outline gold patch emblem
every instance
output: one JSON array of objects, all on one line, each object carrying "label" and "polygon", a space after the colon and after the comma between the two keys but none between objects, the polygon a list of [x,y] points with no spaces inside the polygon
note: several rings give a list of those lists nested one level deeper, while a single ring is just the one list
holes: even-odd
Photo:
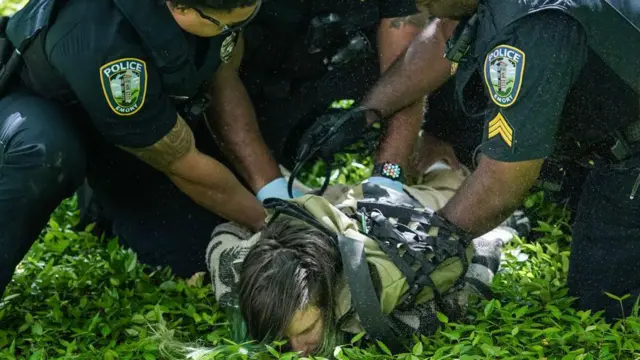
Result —
[{"label": "gold patch emblem", "polygon": [[499,112],[498,113],[495,118],[489,122],[488,127],[488,139],[492,138],[499,135],[508,146],[512,148],[513,141],[514,131],[513,129],[505,117]]},{"label": "gold patch emblem", "polygon": [[452,62],[450,70],[450,75],[452,76],[456,74],[458,69],[459,64],[456,62]]},{"label": "gold patch emblem", "polygon": [[224,63],[228,63],[232,56],[233,51],[235,47],[237,38],[237,34],[238,33],[234,32],[227,37],[226,37],[221,46],[220,51],[220,57],[222,62]]}]

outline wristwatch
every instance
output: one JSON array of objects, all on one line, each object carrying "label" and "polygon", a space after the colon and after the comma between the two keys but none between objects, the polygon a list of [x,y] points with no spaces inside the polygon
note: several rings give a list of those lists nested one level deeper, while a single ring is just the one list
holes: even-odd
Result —
[{"label": "wristwatch", "polygon": [[387,162],[379,163],[375,164],[372,172],[372,176],[379,176],[383,177],[388,178],[395,181],[404,182],[404,174],[402,168],[398,164]]}]

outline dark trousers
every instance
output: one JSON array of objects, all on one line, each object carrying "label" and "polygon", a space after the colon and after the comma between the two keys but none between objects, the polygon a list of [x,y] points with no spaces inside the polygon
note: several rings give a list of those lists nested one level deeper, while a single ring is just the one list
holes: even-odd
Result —
[{"label": "dark trousers", "polygon": [[620,318],[622,314],[620,304],[603,293],[608,292],[619,297],[629,294],[631,295],[622,305],[627,316],[640,293],[640,187],[632,198],[633,187],[640,179],[640,151],[632,158],[616,165],[603,166],[590,171],[583,186],[573,227],[573,237],[571,249],[568,285],[571,296],[579,297],[577,307],[583,309],[605,310],[606,319]]},{"label": "dark trousers", "polygon": [[59,107],[52,103],[22,92],[13,92],[0,100],[0,296],[12,277],[15,267],[22,259],[49,219],[50,215],[63,199],[72,195],[74,191],[82,182],[85,176],[85,154],[78,134],[66,119]]},{"label": "dark trousers", "polygon": [[[107,144],[98,137],[79,128],[72,119],[88,122],[84,113],[76,113],[27,92],[15,90],[0,100],[0,294],[2,294],[15,269],[46,224],[50,215],[62,200],[71,196],[87,177],[100,204],[113,222],[113,232],[137,253],[140,261],[155,266],[170,266],[177,275],[189,276],[198,271],[206,271],[204,254],[212,229],[223,220],[199,206],[174,186],[166,176],[121,150]],[[213,150],[205,149],[211,155]]]}]

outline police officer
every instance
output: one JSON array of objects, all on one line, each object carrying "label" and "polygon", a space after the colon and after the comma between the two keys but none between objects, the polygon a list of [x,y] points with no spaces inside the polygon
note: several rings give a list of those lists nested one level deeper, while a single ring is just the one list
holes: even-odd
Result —
[{"label": "police officer", "polygon": [[[242,79],[249,93],[260,123],[261,132],[278,162],[291,170],[297,145],[301,135],[335,100],[346,99],[360,100],[366,91],[397,56],[401,54],[423,26],[427,16],[417,12],[415,0],[371,0],[363,1],[341,0],[311,0],[307,1],[271,0],[264,4],[260,12],[245,31],[246,49],[241,72]],[[413,142],[421,124],[422,102],[417,103],[397,114],[390,123],[376,156],[376,162],[397,164],[404,168]],[[371,181],[383,181],[398,188],[400,183],[391,183],[388,179],[374,176]]]},{"label": "police officer", "polygon": [[[244,124],[243,133],[222,133],[221,139],[249,139],[257,153],[269,154],[253,119],[236,117],[234,105],[242,85],[236,73],[243,48],[237,34],[259,12],[260,0],[221,0],[127,1],[123,0],[69,1],[32,0],[10,19],[5,33],[15,49],[9,59],[3,75],[16,71],[3,89],[0,105],[0,282],[1,294],[14,270],[61,200],[71,195],[86,176],[109,217],[113,219],[115,233],[137,252],[140,260],[153,265],[170,265],[177,275],[187,276],[205,267],[199,252],[214,226],[223,219],[232,219],[256,230],[262,225],[265,213],[261,204],[222,162],[202,119],[207,114],[210,122]],[[257,192],[279,175],[276,163],[256,157],[264,166],[239,171],[248,187]],[[213,111],[204,111],[210,101],[215,105]],[[262,171],[270,165],[274,172]]]},{"label": "police officer", "polygon": [[[412,44],[404,57],[395,62],[362,102],[360,108],[376,108],[384,117],[438,87],[455,73],[456,96],[470,121],[482,121],[484,125],[478,167],[447,205],[439,213],[461,228],[475,235],[483,233],[495,226],[521,202],[538,177],[544,159],[572,159],[592,169],[584,183],[574,225],[568,284],[570,295],[578,297],[577,308],[603,310],[608,320],[621,316],[620,305],[604,294],[630,295],[623,308],[628,313],[640,292],[640,193],[640,178],[639,55],[640,35],[630,20],[637,18],[629,1],[540,1],[530,3],[495,0],[433,0],[427,2],[430,12],[441,19],[434,22]],[[369,124],[376,120],[372,111],[345,114],[361,124],[364,117]],[[469,96],[475,93],[473,84],[481,84],[485,96],[477,100]],[[325,146],[335,148],[345,144],[343,135]]]}]

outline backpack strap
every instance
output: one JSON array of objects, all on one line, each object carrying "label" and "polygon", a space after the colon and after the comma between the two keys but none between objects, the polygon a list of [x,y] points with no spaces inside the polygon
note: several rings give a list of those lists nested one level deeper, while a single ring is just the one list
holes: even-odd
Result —
[{"label": "backpack strap", "polygon": [[[417,210],[410,207],[365,200],[357,202],[357,207],[370,221],[370,228],[368,234],[378,245],[405,277],[409,288],[398,308],[407,309],[411,307],[419,293],[426,287],[430,287],[433,291],[434,297],[440,297],[439,292],[430,276],[442,262],[453,257],[457,257],[461,260],[464,274],[468,268],[468,262],[466,256],[466,250],[472,239],[463,231],[432,211],[426,210]],[[418,229],[413,229],[408,226],[410,222],[419,224]],[[398,222],[392,223],[387,218],[396,218]],[[430,233],[433,228],[437,228],[437,234]],[[418,265],[417,269],[413,270],[414,265]],[[400,256],[400,250],[405,252]]]},{"label": "backpack strap", "polygon": [[381,341],[390,349],[395,352],[402,351],[402,344],[399,340],[388,316],[382,313],[379,300],[374,287],[372,279],[366,259],[364,248],[364,243],[348,237],[343,234],[338,234],[337,236],[343,264],[343,269],[347,278],[353,303],[359,318],[359,319],[369,335],[376,339]]}]

